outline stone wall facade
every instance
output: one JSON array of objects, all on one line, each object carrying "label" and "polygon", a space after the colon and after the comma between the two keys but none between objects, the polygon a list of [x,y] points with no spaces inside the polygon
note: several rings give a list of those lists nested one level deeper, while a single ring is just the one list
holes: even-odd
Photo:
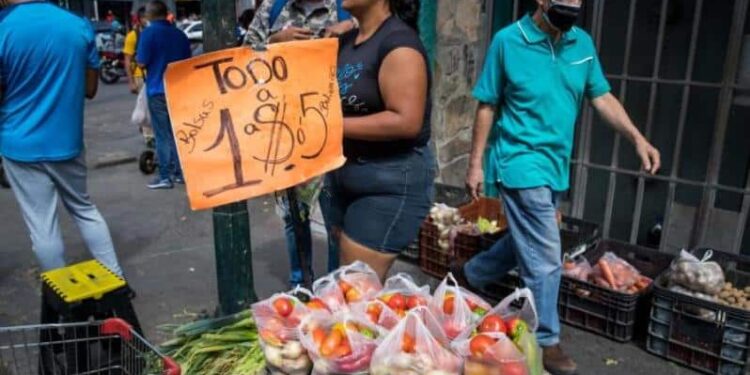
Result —
[{"label": "stone wall facade", "polygon": [[436,52],[434,64],[433,111],[433,140],[439,168],[438,182],[455,186],[463,186],[471,144],[472,128],[477,102],[472,98],[471,93],[480,66],[485,44],[484,27],[483,0],[438,0],[436,28],[437,32]]}]

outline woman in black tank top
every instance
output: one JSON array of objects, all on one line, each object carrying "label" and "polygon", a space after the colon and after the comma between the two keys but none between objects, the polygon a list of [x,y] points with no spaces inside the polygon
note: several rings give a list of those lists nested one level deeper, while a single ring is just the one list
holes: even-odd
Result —
[{"label": "woman in black tank top", "polygon": [[326,219],[339,235],[342,265],[358,260],[366,261],[383,278],[396,256],[416,239],[421,224],[432,205],[435,162],[428,145],[430,137],[430,93],[431,79],[427,56],[416,29],[416,19],[419,2],[414,0],[344,0],[343,5],[359,22],[360,28],[340,36],[338,77],[344,115],[344,152],[348,160],[345,166],[327,175],[323,209]]}]

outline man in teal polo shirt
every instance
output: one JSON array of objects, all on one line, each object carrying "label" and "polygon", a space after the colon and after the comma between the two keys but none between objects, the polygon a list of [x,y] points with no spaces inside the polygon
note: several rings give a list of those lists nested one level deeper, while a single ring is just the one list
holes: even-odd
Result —
[{"label": "man in teal polo shirt", "polygon": [[[485,289],[517,265],[524,283],[533,291],[539,316],[538,339],[544,350],[544,365],[552,374],[573,374],[577,365],[559,347],[560,327],[557,306],[561,272],[561,251],[559,231],[556,220],[556,208],[559,194],[569,188],[569,167],[574,137],[574,125],[584,98],[588,98],[602,118],[633,144],[645,170],[653,174],[660,168],[660,157],[658,152],[635,127],[622,106],[610,92],[610,86],[603,73],[593,41],[585,31],[573,26],[580,10],[582,0],[537,0],[538,6],[536,12],[503,29],[494,37],[482,73],[472,95],[480,102],[476,117],[467,186],[473,198],[481,195],[484,180],[501,194],[511,234],[456,271],[472,288]],[[497,108],[499,114],[490,145],[488,139]],[[485,149],[488,153],[483,172],[483,162]]]}]

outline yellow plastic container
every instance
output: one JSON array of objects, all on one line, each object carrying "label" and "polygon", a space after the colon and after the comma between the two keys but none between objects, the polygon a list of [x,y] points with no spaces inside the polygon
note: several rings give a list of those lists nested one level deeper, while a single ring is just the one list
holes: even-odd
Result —
[{"label": "yellow plastic container", "polygon": [[42,273],[41,278],[51,289],[55,291],[60,298],[67,303],[73,303],[92,298],[97,300],[102,298],[107,293],[113,291],[125,286],[126,282],[120,277],[108,269],[97,260],[88,261]]}]

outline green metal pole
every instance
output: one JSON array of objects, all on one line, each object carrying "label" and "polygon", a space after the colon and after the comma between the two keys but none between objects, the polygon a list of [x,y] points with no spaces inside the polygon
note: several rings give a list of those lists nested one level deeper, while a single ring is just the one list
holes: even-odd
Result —
[{"label": "green metal pole", "polygon": [[[219,313],[223,315],[235,313],[247,307],[257,300],[254,287],[250,229],[249,214],[246,200],[216,208],[213,213],[216,267],[219,302]],[[219,0],[202,0],[202,12],[204,28],[204,51],[213,51],[231,47],[236,44],[235,34],[236,16],[235,1]]]}]

